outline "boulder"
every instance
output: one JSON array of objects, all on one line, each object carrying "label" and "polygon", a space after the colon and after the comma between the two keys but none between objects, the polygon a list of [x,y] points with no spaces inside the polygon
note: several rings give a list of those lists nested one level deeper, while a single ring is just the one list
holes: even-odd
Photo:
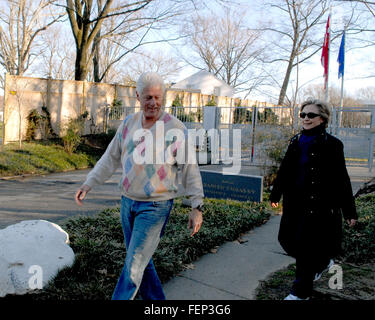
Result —
[{"label": "boulder", "polygon": [[42,289],[50,280],[54,278],[60,269],[72,265],[74,261],[74,253],[69,245],[69,236],[61,227],[56,224],[43,220],[27,220],[7,227],[0,230],[0,298],[8,294],[16,294],[21,295],[37,289]]}]

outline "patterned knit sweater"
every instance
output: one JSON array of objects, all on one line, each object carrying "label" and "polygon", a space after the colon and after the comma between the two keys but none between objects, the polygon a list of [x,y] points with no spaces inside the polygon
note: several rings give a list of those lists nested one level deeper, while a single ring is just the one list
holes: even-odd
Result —
[{"label": "patterned knit sweater", "polygon": [[[117,168],[121,165],[122,169],[122,177],[119,184],[120,189],[123,195],[133,200],[144,201],[159,201],[168,200],[184,194],[190,197],[193,209],[203,203],[203,187],[200,172],[197,164],[193,164],[178,153],[184,145],[186,150],[189,143],[182,143],[180,138],[173,138],[171,128],[183,133],[183,140],[187,135],[187,130],[183,123],[170,114],[163,112],[158,121],[149,129],[143,129],[142,124],[143,111],[127,116],[118,128],[115,136],[98,162],[88,175],[84,183],[90,187],[103,183],[113,175]],[[160,136],[160,127],[164,126],[164,134]]]}]

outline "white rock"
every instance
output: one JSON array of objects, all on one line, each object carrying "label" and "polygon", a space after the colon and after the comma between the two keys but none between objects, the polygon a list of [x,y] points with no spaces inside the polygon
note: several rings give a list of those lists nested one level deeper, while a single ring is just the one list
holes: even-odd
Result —
[{"label": "white rock", "polygon": [[7,227],[0,230],[0,298],[8,294],[24,294],[35,289],[40,289],[45,286],[50,280],[54,278],[59,270],[67,266],[71,266],[74,261],[74,253],[69,245],[69,236],[61,227],[53,223],[43,220],[27,220]]}]

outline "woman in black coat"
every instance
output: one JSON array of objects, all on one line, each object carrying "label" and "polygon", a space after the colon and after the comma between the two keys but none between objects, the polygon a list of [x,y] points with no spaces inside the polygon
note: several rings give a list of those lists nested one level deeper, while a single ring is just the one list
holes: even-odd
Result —
[{"label": "woman in black coat", "polygon": [[284,300],[307,300],[312,295],[313,281],[320,278],[322,272],[334,264],[332,259],[341,251],[342,214],[351,227],[355,225],[357,216],[350,180],[346,168],[342,142],[326,132],[330,114],[328,106],[319,100],[308,100],[301,105],[302,131],[292,138],[275,180],[270,197],[272,207],[277,207],[282,195],[283,197],[283,214],[281,220],[278,238],[281,245],[288,254],[296,259],[296,277],[290,294]]}]

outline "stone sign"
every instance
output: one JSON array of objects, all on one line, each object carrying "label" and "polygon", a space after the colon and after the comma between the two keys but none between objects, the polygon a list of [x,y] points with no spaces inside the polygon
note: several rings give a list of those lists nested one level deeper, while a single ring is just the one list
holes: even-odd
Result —
[{"label": "stone sign", "polygon": [[241,174],[231,175],[210,171],[201,170],[202,182],[203,182],[204,196],[208,198],[225,199],[260,202],[262,201],[263,187],[263,176],[257,176]]}]

